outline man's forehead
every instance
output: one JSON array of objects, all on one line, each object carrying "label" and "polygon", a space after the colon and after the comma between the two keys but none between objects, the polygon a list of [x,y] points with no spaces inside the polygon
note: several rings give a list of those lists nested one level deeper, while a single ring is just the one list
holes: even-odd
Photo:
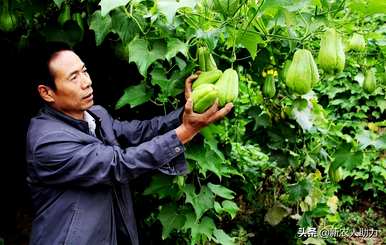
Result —
[{"label": "man's forehead", "polygon": [[49,64],[52,69],[56,72],[70,73],[77,69],[79,69],[79,66],[83,66],[84,64],[77,54],[70,50],[61,50],[63,51],[56,52],[53,56]]}]

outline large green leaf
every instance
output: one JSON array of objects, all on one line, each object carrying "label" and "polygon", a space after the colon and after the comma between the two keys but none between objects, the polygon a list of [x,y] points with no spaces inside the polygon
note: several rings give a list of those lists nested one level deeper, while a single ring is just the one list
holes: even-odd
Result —
[{"label": "large green leaf", "polygon": [[299,0],[272,0],[268,1],[263,1],[263,3],[259,11],[265,15],[267,15],[273,17],[275,17],[280,10],[282,8],[283,8],[289,11],[294,12],[299,10],[303,8],[307,5],[309,1]]},{"label": "large green leaf", "polygon": [[151,78],[152,78],[151,82],[153,85],[157,85],[159,86],[161,90],[161,95],[159,96],[170,97],[174,97],[180,94],[184,91],[184,88],[185,80],[190,73],[194,70],[195,64],[191,63],[189,65],[185,66],[183,70],[173,72],[171,77],[169,79],[167,76],[167,71],[160,67],[154,68],[152,72],[151,73]]},{"label": "large green leaf", "polygon": [[340,167],[344,167],[345,169],[350,170],[357,166],[361,164],[363,160],[363,152],[358,151],[356,152],[352,152],[351,150],[351,146],[348,144],[342,144],[338,149],[333,156],[334,160],[331,164],[332,169],[335,170]]},{"label": "large green leaf", "polygon": [[181,229],[184,225],[186,220],[185,215],[177,213],[177,206],[173,203],[167,205],[162,207],[161,209],[158,217],[163,227],[162,234],[162,239],[167,239],[165,238],[169,237],[170,232],[174,230],[175,229]]},{"label": "large green leaf", "polygon": [[188,44],[187,44],[176,38],[171,38],[167,40],[167,51],[165,56],[168,61],[169,61],[179,53],[184,54],[182,55],[187,56],[188,48]]},{"label": "large green leaf", "polygon": [[228,235],[221,229],[215,229],[213,233],[215,237],[214,241],[215,240],[218,243],[224,245],[234,245],[235,243],[235,238],[233,238]]},{"label": "large green leaf", "polygon": [[186,216],[186,221],[184,225],[183,229],[187,230],[191,229],[191,241],[190,241],[192,245],[205,243],[205,241],[214,239],[213,238],[213,232],[216,228],[215,224],[212,218],[210,218],[206,216],[202,217],[201,221],[200,222],[195,219],[195,217],[194,213],[187,213]]},{"label": "large green leaf", "polygon": [[234,197],[235,192],[221,185],[211,184],[213,183],[208,183],[207,185],[212,192],[217,195],[226,199],[233,199]]},{"label": "large green leaf", "polygon": [[103,17],[101,14],[100,10],[96,10],[98,11],[94,12],[92,16],[91,15],[90,28],[92,30],[94,30],[95,34],[96,45],[99,46],[103,41],[107,34],[111,31],[112,23],[111,17],[108,15]]},{"label": "large green leaf", "polygon": [[187,148],[186,155],[187,159],[196,161],[199,167],[199,172],[205,176],[207,171],[210,171],[216,174],[220,179],[224,176],[230,176],[230,174],[238,174],[238,172],[226,164],[225,159],[222,153],[218,150],[216,146],[209,141],[205,140],[205,145],[190,144]]},{"label": "large green leaf", "polygon": [[72,21],[70,21],[63,26],[63,28],[59,28],[58,26],[52,25],[48,25],[46,26],[40,31],[42,36],[49,42],[62,42],[66,43],[71,46],[71,47],[80,42],[83,38],[83,31],[79,26],[78,24]]},{"label": "large green leaf", "polygon": [[101,0],[99,4],[101,7],[101,15],[103,16],[107,15],[110,11],[120,6],[124,6],[131,0]]},{"label": "large green leaf", "polygon": [[191,8],[193,9],[198,2],[198,0],[158,0],[157,5],[159,11],[165,15],[167,19],[168,23],[172,23],[175,15],[178,9],[186,7]]},{"label": "large green leaf", "polygon": [[356,138],[361,145],[361,149],[364,149],[369,146],[374,146],[376,150],[386,149],[386,134],[380,136],[370,131],[365,130],[358,134],[357,133]]},{"label": "large green leaf", "polygon": [[294,202],[296,202],[307,196],[310,191],[312,188],[312,184],[308,179],[304,179],[293,185],[289,185],[288,188],[289,198],[288,196],[289,201]]},{"label": "large green leaf", "polygon": [[62,4],[65,0],[54,0],[54,1],[58,8],[59,7],[60,8]]},{"label": "large green leaf", "polygon": [[125,89],[124,93],[121,98],[120,98],[116,104],[115,109],[119,109],[126,105],[131,105],[129,106],[134,107],[142,104],[146,102],[150,99],[152,95],[152,91],[147,90],[145,86],[146,85],[140,84],[135,86],[131,86]]},{"label": "large green leaf", "polygon": [[130,42],[136,35],[140,33],[140,30],[136,22],[126,14],[123,10],[119,9],[117,9],[111,13],[112,29],[111,31],[118,34],[118,35],[122,41],[123,44],[126,44]]},{"label": "large green leaf", "polygon": [[362,14],[366,15],[370,15],[378,13],[386,13],[386,1],[374,0],[351,0],[349,1],[348,2],[348,7],[352,9],[353,11],[362,13]]},{"label": "large green leaf", "polygon": [[239,208],[235,202],[228,200],[224,200],[222,203],[222,208],[225,212],[229,213],[232,219],[234,219],[235,218],[237,213],[239,210]]},{"label": "large green leaf", "polygon": [[195,194],[194,186],[190,184],[189,184],[184,187],[184,191],[186,195],[186,203],[190,203],[193,207],[196,215],[196,220],[199,220],[206,211],[212,208],[213,208],[214,202],[214,198],[213,194],[209,189],[207,186],[202,186],[202,187],[199,194]]},{"label": "large green leaf", "polygon": [[258,44],[263,43],[263,39],[260,36],[253,28],[250,28],[244,31],[245,30],[242,30],[238,31],[237,37],[236,40],[237,44],[240,44],[246,48],[249,52],[252,58],[255,59],[257,52],[257,48]]},{"label": "large green leaf", "polygon": [[176,190],[176,188],[173,184],[173,176],[163,175],[165,174],[160,174],[158,175],[154,175],[150,184],[144,191],[143,194],[146,195],[158,195],[160,199],[165,197],[167,196],[171,196],[178,195],[178,190]]},{"label": "large green leaf", "polygon": [[385,110],[386,112],[386,99],[381,97],[377,97],[376,100],[377,105],[380,109],[382,114]]},{"label": "large green leaf", "polygon": [[150,65],[155,61],[159,59],[164,59],[166,52],[166,48],[164,43],[160,41],[154,41],[150,50],[148,49],[149,43],[145,39],[135,38],[129,43],[129,62],[135,62],[141,74],[146,77],[147,71]]}]

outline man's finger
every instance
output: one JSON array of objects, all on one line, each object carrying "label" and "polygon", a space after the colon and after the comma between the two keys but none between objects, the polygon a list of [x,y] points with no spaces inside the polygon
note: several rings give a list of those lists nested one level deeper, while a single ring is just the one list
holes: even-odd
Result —
[{"label": "man's finger", "polygon": [[216,100],[212,106],[203,113],[203,115],[207,116],[209,118],[215,113],[218,111],[218,99],[216,99]]},{"label": "man's finger", "polygon": [[196,73],[191,75],[185,80],[187,85],[187,83],[188,83],[192,84],[191,83],[198,78],[199,74]]},{"label": "man's finger", "polygon": [[211,116],[209,120],[210,122],[211,123],[223,118],[224,117],[232,110],[233,106],[233,104],[231,103],[227,103],[229,104],[226,104],[223,108],[219,110]]},{"label": "man's finger", "polygon": [[186,100],[191,96],[192,90],[192,83],[196,78],[197,80],[198,75],[196,74],[194,74],[190,76],[185,80],[185,96]]},{"label": "man's finger", "polygon": [[193,103],[191,98],[188,98],[185,104],[185,109],[184,107],[185,113],[190,114],[193,112]]}]

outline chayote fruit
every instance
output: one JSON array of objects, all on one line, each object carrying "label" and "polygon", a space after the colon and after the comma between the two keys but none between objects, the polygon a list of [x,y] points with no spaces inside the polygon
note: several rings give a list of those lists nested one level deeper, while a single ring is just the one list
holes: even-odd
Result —
[{"label": "chayote fruit", "polygon": [[361,36],[360,34],[354,33],[352,37],[350,38],[348,46],[349,46],[349,50],[361,51],[365,50],[366,46],[366,43],[364,38],[362,34]]},{"label": "chayote fruit", "polygon": [[211,106],[212,106],[218,97],[218,91],[215,85],[206,83],[207,84],[202,84],[194,89],[192,93],[193,108],[193,112],[194,111],[198,113],[201,113],[205,111]]},{"label": "chayote fruit", "polygon": [[292,62],[289,67],[287,71],[286,78],[286,84],[289,89],[294,92],[301,95],[309,92],[312,88],[319,80],[319,75],[318,70],[312,55],[311,52],[305,49],[300,49],[295,52]]},{"label": "chayote fruit", "polygon": [[373,93],[376,88],[376,78],[374,69],[370,69],[365,72],[365,78],[363,84],[363,88],[369,93]]},{"label": "chayote fruit", "polygon": [[194,89],[200,85],[202,84],[209,83],[213,84],[221,77],[222,73],[222,71],[217,69],[215,70],[205,72],[201,72],[201,73],[192,86],[192,89]]},{"label": "chayote fruit", "polygon": [[237,72],[233,69],[231,68],[227,68],[223,73],[219,79],[215,84],[219,93],[219,104],[222,108],[226,103],[232,102],[238,97],[239,89],[239,80]]},{"label": "chayote fruit", "polygon": [[320,48],[318,58],[318,62],[321,68],[325,71],[330,73],[334,73],[335,71],[339,72],[343,71],[345,64],[345,56],[343,44],[341,36],[333,28],[329,28],[324,34],[321,40],[320,44]]},{"label": "chayote fruit", "polygon": [[204,72],[208,71],[217,70],[217,66],[215,61],[208,48],[206,47],[199,47],[197,50],[197,55],[200,68],[200,70]]},{"label": "chayote fruit", "polygon": [[264,81],[263,88],[263,94],[268,97],[270,98],[274,97],[274,96],[276,93],[275,80],[274,75],[270,74],[268,74]]}]

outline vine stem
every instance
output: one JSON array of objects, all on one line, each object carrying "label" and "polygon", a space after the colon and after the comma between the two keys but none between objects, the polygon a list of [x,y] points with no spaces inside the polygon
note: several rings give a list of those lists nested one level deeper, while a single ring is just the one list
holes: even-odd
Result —
[{"label": "vine stem", "polygon": [[132,9],[133,5],[130,5],[130,11],[129,13],[126,7],[123,7],[123,8],[125,12],[128,17],[132,18],[139,28],[141,32],[141,33],[145,35],[146,34],[143,29],[139,22],[138,21],[133,15],[132,13]]},{"label": "vine stem", "polygon": [[[256,31],[248,30],[246,28],[242,31],[244,31],[244,33],[249,33],[256,34],[262,36],[272,37],[287,40],[301,41],[304,40],[300,38],[296,38],[285,36],[274,34],[265,33],[261,33]],[[189,13],[189,15],[192,15],[201,17],[207,20],[208,21],[220,24],[219,30],[220,29],[225,26],[228,26],[233,28],[237,30],[238,29],[237,26],[235,26],[227,23],[230,21],[221,21],[212,19],[197,13]],[[194,22],[187,14],[183,14],[183,16],[189,18],[189,19],[194,27],[197,29],[201,28],[197,26]]]}]

